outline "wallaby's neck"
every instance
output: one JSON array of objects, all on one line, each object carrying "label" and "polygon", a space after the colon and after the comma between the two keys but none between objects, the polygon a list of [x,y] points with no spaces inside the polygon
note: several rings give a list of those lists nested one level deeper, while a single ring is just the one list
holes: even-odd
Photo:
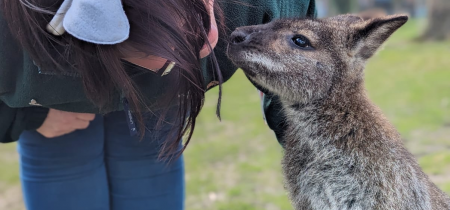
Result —
[{"label": "wallaby's neck", "polygon": [[287,135],[291,135],[286,140],[293,139],[312,140],[319,139],[330,141],[345,138],[349,135],[353,135],[357,139],[379,138],[392,139],[400,139],[395,129],[385,118],[379,109],[368,98],[362,82],[346,90],[333,93],[329,97],[307,103],[298,103],[291,101],[282,101],[287,122],[289,126]]},{"label": "wallaby's neck", "polygon": [[357,84],[352,88],[347,88],[343,91],[337,91],[344,88],[335,87],[336,91],[333,91],[329,96],[322,98],[306,102],[287,100],[282,100],[285,111],[289,118],[296,118],[295,120],[303,120],[302,116],[305,114],[308,114],[308,119],[314,118],[314,119],[330,115],[335,115],[339,113],[346,112],[350,112],[355,114],[359,114],[357,111],[363,107],[372,106],[372,104],[367,97],[364,87],[362,82]]}]

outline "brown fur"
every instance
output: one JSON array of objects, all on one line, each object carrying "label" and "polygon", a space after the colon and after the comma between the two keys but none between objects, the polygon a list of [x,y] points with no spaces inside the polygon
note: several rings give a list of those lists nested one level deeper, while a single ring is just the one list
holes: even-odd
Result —
[{"label": "brown fur", "polygon": [[[407,16],[388,16],[367,20],[351,15],[342,15],[335,17],[318,20],[284,19],[263,25],[238,28],[232,35],[232,40],[228,49],[228,56],[237,66],[241,67],[252,82],[279,96],[282,104],[288,127],[284,139],[286,143],[283,164],[287,187],[292,202],[296,210],[350,209],[354,210],[383,209],[409,210],[450,209],[450,198],[435,186],[422,171],[413,156],[404,147],[399,134],[378,109],[368,98],[363,83],[363,70],[366,62],[389,36],[407,21]],[[309,40],[309,46],[298,47],[293,40],[301,34]]]}]

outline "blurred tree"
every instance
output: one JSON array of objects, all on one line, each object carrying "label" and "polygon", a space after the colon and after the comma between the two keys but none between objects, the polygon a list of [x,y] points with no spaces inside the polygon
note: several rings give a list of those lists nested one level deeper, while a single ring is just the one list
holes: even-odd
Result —
[{"label": "blurred tree", "polygon": [[450,39],[450,0],[429,0],[428,21],[428,25],[425,33],[421,36],[421,40],[439,40]]},{"label": "blurred tree", "polygon": [[358,11],[363,11],[373,8],[373,1],[371,0],[358,0]]},{"label": "blurred tree", "polygon": [[408,13],[410,17],[415,18],[416,16],[416,11],[415,13],[416,8],[415,8],[417,3],[416,0],[402,0],[399,5],[401,6],[402,10]]},{"label": "blurred tree", "polygon": [[357,5],[357,0],[333,0],[334,4],[337,14],[343,14],[352,13],[356,8],[358,4]]},{"label": "blurred tree", "polygon": [[388,14],[392,14],[393,13],[395,4],[398,1],[390,0],[375,0],[374,3],[374,5],[375,7],[384,9]]},{"label": "blurred tree", "polygon": [[336,7],[338,15],[339,14],[343,14],[350,13],[351,9],[351,0],[335,0]]}]

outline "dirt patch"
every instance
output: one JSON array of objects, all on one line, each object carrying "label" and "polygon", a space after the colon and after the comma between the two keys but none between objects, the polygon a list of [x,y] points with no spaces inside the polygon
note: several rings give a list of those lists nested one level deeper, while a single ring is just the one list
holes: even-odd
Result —
[{"label": "dirt patch", "polygon": [[0,194],[0,210],[25,210],[24,204],[23,203],[21,189],[18,185],[14,187],[8,188]]}]

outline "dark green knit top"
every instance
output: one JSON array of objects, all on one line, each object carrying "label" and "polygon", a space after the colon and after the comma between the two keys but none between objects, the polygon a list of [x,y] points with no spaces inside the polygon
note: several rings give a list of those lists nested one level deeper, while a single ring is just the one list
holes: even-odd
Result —
[{"label": "dark green knit top", "polygon": [[[55,75],[42,73],[41,69],[35,65],[28,55],[13,38],[4,19],[0,15],[0,142],[11,142],[18,139],[22,131],[36,129],[41,126],[50,108],[73,112],[96,113],[101,113],[85,96],[80,79],[77,75]],[[226,19],[226,27],[229,33],[237,27],[247,25],[254,25],[269,22],[274,19],[283,18],[315,16],[315,5],[314,0],[242,0],[230,2],[224,0],[222,4]],[[135,82],[150,104],[158,100],[158,96],[168,83],[165,78],[152,72],[139,70],[132,66],[126,66]],[[229,79],[237,69],[227,58],[225,54],[226,45],[222,36],[215,50],[215,52],[225,81]],[[282,117],[277,114],[279,108],[272,101],[272,96],[265,98],[265,110],[270,127],[280,134],[277,129]],[[205,81],[204,88],[209,87],[216,79],[209,68],[209,59],[203,59],[202,64]],[[112,110],[122,110],[122,97],[118,93],[110,104]]]}]

